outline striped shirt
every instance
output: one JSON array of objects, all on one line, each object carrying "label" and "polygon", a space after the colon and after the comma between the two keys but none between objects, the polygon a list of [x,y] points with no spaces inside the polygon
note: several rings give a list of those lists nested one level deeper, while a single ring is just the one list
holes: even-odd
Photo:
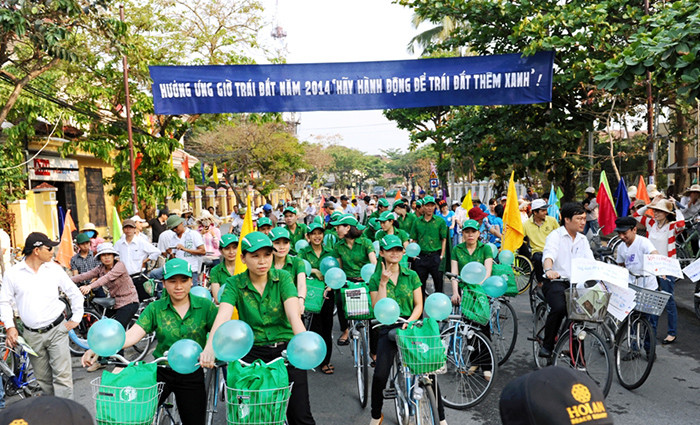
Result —
[{"label": "striped shirt", "polygon": [[680,210],[675,210],[676,221],[664,223],[660,228],[654,218],[644,215],[648,207],[645,206],[635,211],[633,215],[636,219],[646,227],[647,237],[652,243],[660,255],[666,255],[672,258],[676,258],[676,236],[684,230],[685,226],[684,216]]}]

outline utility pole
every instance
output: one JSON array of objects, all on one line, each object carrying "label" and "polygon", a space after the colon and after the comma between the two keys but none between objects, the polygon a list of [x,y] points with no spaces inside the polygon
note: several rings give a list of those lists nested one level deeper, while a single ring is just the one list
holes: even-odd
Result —
[{"label": "utility pole", "polygon": [[[651,79],[651,71],[646,71],[647,111],[647,129],[648,135],[647,139],[648,165],[649,184],[655,184],[655,173],[656,157],[654,137],[654,127],[653,120],[654,116],[653,107],[652,86]],[[650,11],[650,0],[645,0],[644,11],[645,15],[649,15]]]},{"label": "utility pole", "polygon": [[[127,121],[127,127],[129,147],[129,153],[130,167],[132,191],[133,214],[136,215],[138,212],[138,201],[135,176],[135,166],[134,153],[133,138],[130,105],[130,99],[128,79],[128,63],[126,55],[124,54],[122,59],[123,67],[123,75],[125,91],[125,105]],[[120,6],[120,20],[124,23],[124,7],[122,3]]]}]

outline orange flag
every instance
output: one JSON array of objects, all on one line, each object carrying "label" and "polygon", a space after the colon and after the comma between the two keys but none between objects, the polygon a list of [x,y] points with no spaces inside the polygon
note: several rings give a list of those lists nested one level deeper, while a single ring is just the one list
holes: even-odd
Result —
[{"label": "orange flag", "polygon": [[399,190],[398,189],[395,197],[395,200],[397,200],[401,199],[401,191]]},{"label": "orange flag", "polygon": [[[645,182],[642,176],[640,176],[638,185],[637,190],[637,194],[636,198],[639,199],[644,200],[646,205],[650,204],[651,200],[649,196],[647,191]],[[653,213],[651,210],[647,210],[645,215],[653,217]]]},{"label": "orange flag", "polygon": [[66,213],[63,232],[60,241],[57,254],[57,260],[64,268],[70,268],[70,262],[75,253],[73,248],[72,233],[73,231],[77,230],[70,214],[70,209],[68,209]]}]

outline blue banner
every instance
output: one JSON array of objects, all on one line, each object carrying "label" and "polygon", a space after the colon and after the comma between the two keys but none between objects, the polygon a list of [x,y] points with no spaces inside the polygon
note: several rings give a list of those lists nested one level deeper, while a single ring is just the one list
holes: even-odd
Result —
[{"label": "blue banner", "polygon": [[165,115],[216,113],[357,110],[388,109],[456,105],[491,105],[543,103],[551,101],[554,52],[541,52],[526,57],[516,54],[473,57],[446,58],[375,62],[302,64],[200,66],[150,66],[155,113]]}]

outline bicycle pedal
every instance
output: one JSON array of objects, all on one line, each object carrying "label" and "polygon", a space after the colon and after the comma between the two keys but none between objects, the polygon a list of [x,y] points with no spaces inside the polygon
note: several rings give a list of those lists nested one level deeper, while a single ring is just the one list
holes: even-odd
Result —
[{"label": "bicycle pedal", "polygon": [[394,399],[397,397],[397,393],[395,388],[391,388],[389,389],[384,389],[383,392],[383,398],[386,399]]}]

